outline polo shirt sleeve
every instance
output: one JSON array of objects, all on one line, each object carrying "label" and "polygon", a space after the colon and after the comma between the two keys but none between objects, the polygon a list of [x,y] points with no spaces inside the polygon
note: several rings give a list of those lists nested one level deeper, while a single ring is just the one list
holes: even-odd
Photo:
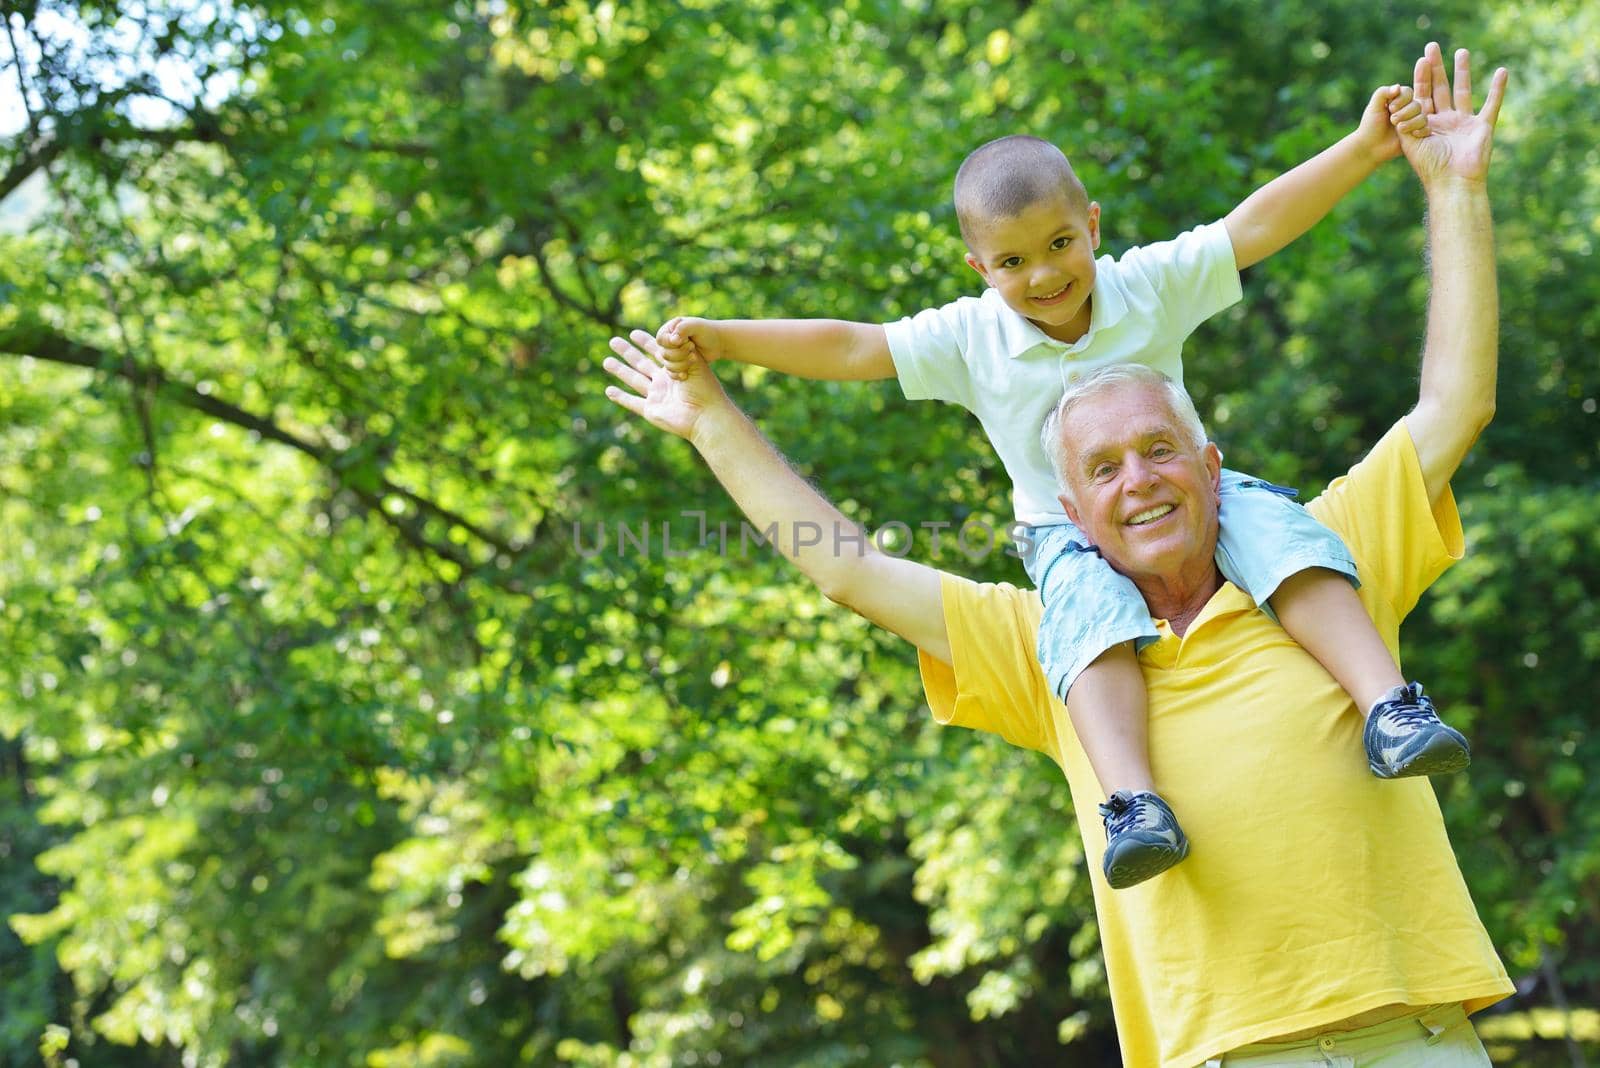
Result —
[{"label": "polo shirt sleeve", "polygon": [[916,314],[884,325],[888,345],[904,395],[910,400],[938,400],[959,404],[971,410],[973,397],[971,372],[965,354],[971,342],[973,305],[979,303],[971,298],[964,298],[938,308],[927,309]]},{"label": "polo shirt sleeve", "polygon": [[981,584],[950,574],[941,575],[943,611],[954,664],[948,664],[919,651],[919,664],[928,704],[937,722],[995,733],[1016,747],[1051,752],[1054,698],[1036,658],[1036,633],[1041,609],[1036,593],[1006,584]]},{"label": "polo shirt sleeve", "polygon": [[1232,244],[1224,224],[1220,221],[1195,228],[1169,241],[1129,249],[1118,261],[1126,276],[1138,279],[1154,293],[1161,307],[1165,332],[1183,339],[1207,319],[1242,299],[1242,290]]},{"label": "polo shirt sleeve", "polygon": [[1430,502],[1413,440],[1403,419],[1395,424],[1363,460],[1330,484],[1326,491],[1306,506],[1316,518],[1342,536],[1355,558],[1364,590],[1371,589],[1384,596],[1400,619],[1409,613],[1431,583],[1464,554],[1464,538],[1453,494],[1447,486],[1436,505]]}]

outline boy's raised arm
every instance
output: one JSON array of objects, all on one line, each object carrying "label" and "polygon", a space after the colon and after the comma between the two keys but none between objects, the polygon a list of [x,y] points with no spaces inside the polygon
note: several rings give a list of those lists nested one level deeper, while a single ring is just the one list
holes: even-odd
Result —
[{"label": "boy's raised arm", "polygon": [[610,348],[617,356],[605,359],[604,367],[619,382],[605,391],[609,399],[658,428],[690,441],[735,503],[759,530],[777,529],[773,546],[800,569],[825,596],[908,640],[936,659],[949,663],[952,655],[944,619],[940,573],[931,567],[881,552],[860,526],[847,519],[786,463],[748,418],[730,400],[704,362],[695,357],[685,380],[672,379],[660,364],[663,349],[647,332],[635,331],[630,341],[613,337]]},{"label": "boy's raised arm", "polygon": [[870,380],[892,378],[897,375],[882,325],[830,319],[757,320],[714,320],[679,316],[666,323],[656,334],[664,365],[675,380],[684,380],[696,355],[709,361],[726,360],[757,365],[800,377],[827,380]]},{"label": "boy's raised arm", "polygon": [[1409,86],[1387,85],[1374,91],[1356,130],[1322,152],[1256,190],[1223,219],[1234,249],[1237,269],[1242,270],[1279,251],[1319,222],[1333,206],[1384,162],[1400,154],[1399,136],[1425,134],[1426,122]]}]

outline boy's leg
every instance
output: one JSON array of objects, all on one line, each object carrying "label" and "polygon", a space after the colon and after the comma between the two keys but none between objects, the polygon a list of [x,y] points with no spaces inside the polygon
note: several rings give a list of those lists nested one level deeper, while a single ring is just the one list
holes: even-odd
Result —
[{"label": "boy's leg", "polygon": [[1153,639],[1157,632],[1137,589],[1088,548],[1074,526],[1035,529],[1035,553],[1026,561],[1043,601],[1037,652],[1052,689],[1064,700],[1076,735],[1109,801],[1100,807],[1108,840],[1101,867],[1113,889],[1134,885],[1172,866],[1187,854],[1188,843],[1170,808],[1155,792],[1148,751],[1147,694],[1135,653],[1136,639]]},{"label": "boy's leg", "polygon": [[1310,653],[1355,701],[1364,716],[1393,689],[1405,686],[1404,677],[1347,577],[1326,568],[1312,567],[1287,577],[1269,599],[1285,631]]},{"label": "boy's leg", "polygon": [[1471,756],[1464,736],[1441,722],[1419,683],[1406,684],[1395,661],[1355,592],[1356,571],[1343,542],[1292,501],[1293,491],[1224,470],[1218,562],[1226,576],[1270,609],[1288,633],[1320,663],[1352,698],[1367,720],[1363,738],[1371,771],[1382,778],[1445,773],[1466,768]]},{"label": "boy's leg", "polygon": [[1113,646],[1080,672],[1072,683],[1066,701],[1071,722],[1105,796],[1120,790],[1135,793],[1157,789],[1149,766],[1147,692],[1131,641]]}]

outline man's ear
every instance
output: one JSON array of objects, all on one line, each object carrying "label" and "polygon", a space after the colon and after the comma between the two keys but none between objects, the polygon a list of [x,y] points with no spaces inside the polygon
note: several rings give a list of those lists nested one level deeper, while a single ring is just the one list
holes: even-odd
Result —
[{"label": "man's ear", "polygon": [[1092,250],[1098,250],[1100,243],[1100,206],[1097,202],[1091,201],[1088,206],[1087,215],[1088,234]]},{"label": "man's ear", "polygon": [[983,263],[973,254],[969,251],[965,256],[965,263],[982,277],[986,283],[990,283],[987,269]]},{"label": "man's ear", "polygon": [[1084,534],[1085,538],[1089,538],[1088,532],[1084,530],[1077,510],[1071,500],[1064,494],[1059,494],[1057,499],[1062,506],[1067,516],[1078,529]]},{"label": "man's ear", "polygon": [[1222,468],[1222,454],[1214,443],[1207,442],[1202,451],[1202,457],[1206,467],[1214,496],[1220,501],[1220,476]]}]

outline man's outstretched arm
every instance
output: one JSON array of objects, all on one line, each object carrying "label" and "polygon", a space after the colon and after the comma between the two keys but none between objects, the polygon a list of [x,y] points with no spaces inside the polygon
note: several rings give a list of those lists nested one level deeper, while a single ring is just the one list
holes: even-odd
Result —
[{"label": "man's outstretched arm", "polygon": [[880,552],[857,524],[849,520],[804,480],[787,463],[741,410],[729,399],[704,361],[696,357],[685,380],[675,380],[662,368],[660,346],[647,332],[634,330],[629,341],[614,337],[604,366],[621,384],[607,387],[607,397],[655,426],[690,442],[737,505],[760,531],[777,526],[776,548],[806,574],[825,596],[904,638],[932,656],[950,663],[951,653],[944,621],[939,571]]},{"label": "man's outstretched arm", "polygon": [[1431,283],[1418,406],[1405,418],[1417,450],[1430,500],[1438,500],[1475,441],[1494,415],[1498,353],[1498,298],[1492,222],[1486,182],[1494,129],[1507,80],[1505,68],[1495,71],[1483,108],[1474,115],[1471,106],[1470,58],[1465,48],[1456,52],[1453,92],[1438,44],[1430,43],[1414,69],[1414,93],[1428,119],[1429,135],[1421,138],[1401,137],[1401,148],[1422,182],[1426,195]]}]

